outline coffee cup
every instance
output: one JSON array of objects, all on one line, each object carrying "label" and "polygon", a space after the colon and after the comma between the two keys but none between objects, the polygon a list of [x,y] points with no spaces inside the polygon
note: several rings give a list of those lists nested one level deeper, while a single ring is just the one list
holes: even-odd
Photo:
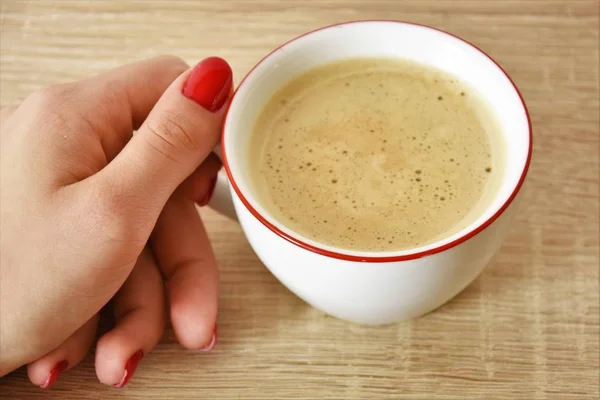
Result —
[{"label": "coffee cup", "polygon": [[[454,297],[476,278],[501,246],[516,212],[519,192],[525,181],[532,154],[532,136],[531,123],[525,103],[517,88],[505,71],[490,57],[475,46],[453,35],[434,28],[407,22],[378,20],[349,22],[326,27],[302,35],[282,45],[263,58],[243,79],[234,95],[226,115],[222,133],[221,148],[225,172],[220,173],[210,206],[228,216],[238,220],[253,250],[272,274],[294,293],[311,305],[335,317],[363,324],[386,324],[417,317],[436,309]],[[508,160],[501,184],[493,200],[470,225],[433,243],[399,251],[369,252],[336,248],[303,236],[275,219],[261,203],[251,184],[247,166],[248,148],[252,127],[262,109],[276,91],[298,75],[324,63],[358,57],[389,57],[410,60],[445,71],[475,88],[490,107],[500,125]]]}]

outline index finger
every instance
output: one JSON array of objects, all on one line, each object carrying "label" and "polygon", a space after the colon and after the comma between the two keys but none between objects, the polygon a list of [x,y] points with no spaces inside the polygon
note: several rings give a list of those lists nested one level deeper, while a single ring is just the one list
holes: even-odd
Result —
[{"label": "index finger", "polygon": [[85,122],[100,143],[108,161],[112,160],[123,148],[133,135],[133,131],[140,127],[162,95],[175,79],[188,69],[188,65],[178,57],[170,56],[162,56],[125,65],[87,79],[66,86],[65,91],[75,98],[76,107],[72,109],[76,113],[80,120]]},{"label": "index finger", "polygon": [[91,78],[80,81],[83,94],[96,103],[100,102],[113,111],[108,116],[114,118],[112,125],[127,125],[132,129],[138,129],[159,99],[172,82],[189,67],[182,59],[174,56],[160,56],[149,59],[124,65]]}]

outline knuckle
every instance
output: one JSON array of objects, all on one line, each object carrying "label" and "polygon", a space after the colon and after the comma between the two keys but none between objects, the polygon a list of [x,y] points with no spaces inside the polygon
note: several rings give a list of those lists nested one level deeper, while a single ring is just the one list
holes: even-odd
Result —
[{"label": "knuckle", "polygon": [[32,106],[36,109],[40,109],[42,110],[53,103],[52,95],[49,88],[42,88],[44,89],[39,89],[35,91],[25,100],[25,104]]},{"label": "knuckle", "polygon": [[24,101],[24,105],[31,107],[34,112],[43,114],[47,113],[56,114],[61,112],[70,103],[74,101],[76,90],[73,84],[61,84],[49,86],[35,91]]},{"label": "knuckle", "polygon": [[71,97],[74,91],[71,84],[59,84],[57,85],[53,85],[40,89],[36,90],[29,98],[39,104],[55,104],[59,102],[65,101]]}]

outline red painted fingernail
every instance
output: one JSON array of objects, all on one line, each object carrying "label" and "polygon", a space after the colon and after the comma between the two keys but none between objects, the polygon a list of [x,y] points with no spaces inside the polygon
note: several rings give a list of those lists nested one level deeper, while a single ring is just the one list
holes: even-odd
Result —
[{"label": "red painted fingernail", "polygon": [[209,111],[214,112],[220,109],[224,104],[229,96],[232,89],[232,70],[226,61],[217,57],[211,57],[203,60],[195,66],[183,89],[184,96],[191,99]]},{"label": "red painted fingernail", "polygon": [[204,347],[198,350],[204,352],[208,352],[212,350],[215,346],[217,342],[217,327],[216,324],[213,330],[213,334],[210,342]]},{"label": "red painted fingernail", "polygon": [[216,185],[218,177],[216,176],[210,181],[210,185],[205,195],[198,203],[199,206],[206,206],[210,201],[214,192]]},{"label": "red painted fingernail", "polygon": [[59,376],[68,366],[68,362],[67,360],[63,360],[55,365],[55,366],[51,371],[45,382],[39,387],[45,389],[50,387],[56,380]]},{"label": "red painted fingernail", "polygon": [[143,357],[144,354],[142,350],[139,350],[133,354],[126,363],[124,372],[123,376],[121,380],[118,384],[114,385],[115,388],[121,388],[126,385],[133,375],[136,369],[139,362]]}]

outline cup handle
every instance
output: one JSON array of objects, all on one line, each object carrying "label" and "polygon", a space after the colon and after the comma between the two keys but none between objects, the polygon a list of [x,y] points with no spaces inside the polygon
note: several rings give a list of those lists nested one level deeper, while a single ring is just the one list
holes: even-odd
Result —
[{"label": "cup handle", "polygon": [[237,217],[234,206],[229,183],[227,175],[223,169],[218,174],[215,188],[208,206],[219,213],[237,222]]},{"label": "cup handle", "polygon": [[[237,221],[237,217],[234,206],[229,182],[225,170],[221,169],[218,174],[214,190],[208,206],[219,213],[232,220]],[[212,150],[222,161],[222,157],[220,145],[218,145]]]}]

